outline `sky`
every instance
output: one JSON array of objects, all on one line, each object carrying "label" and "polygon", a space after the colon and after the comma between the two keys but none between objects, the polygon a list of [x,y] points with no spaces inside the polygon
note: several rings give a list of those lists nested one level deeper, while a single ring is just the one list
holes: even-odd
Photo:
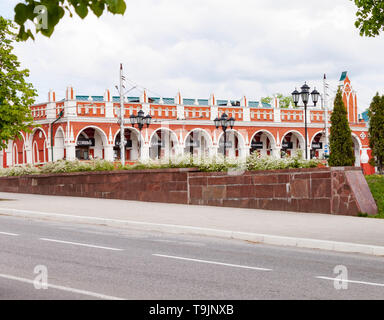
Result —
[{"label": "sky", "polygon": [[[113,95],[118,95],[115,85],[119,84],[119,64],[123,64],[127,90],[134,83],[146,88],[150,96],[174,97],[179,90],[184,98],[208,98],[212,92],[217,99],[240,99],[244,94],[251,101],[280,92],[287,95],[306,81],[310,87],[322,91],[323,74],[327,74],[331,96],[336,90],[341,73],[347,70],[353,87],[357,91],[359,110],[363,111],[367,108],[376,92],[384,93],[384,34],[375,38],[362,38],[354,25],[356,8],[351,0],[273,0],[220,0],[126,0],[127,8],[125,16],[106,14],[97,19],[91,12],[83,21],[79,17],[70,18],[68,14],[56,27],[54,34],[49,38],[39,35],[33,40],[15,44],[15,52],[24,67],[30,69],[30,80],[38,91],[38,102],[46,102],[49,89],[54,89],[59,100],[65,97],[65,87],[72,85],[77,95],[103,95],[106,88],[110,89]],[[1,0],[0,15],[13,19],[13,9],[18,0]],[[135,88],[129,95],[138,96],[141,92]]]}]

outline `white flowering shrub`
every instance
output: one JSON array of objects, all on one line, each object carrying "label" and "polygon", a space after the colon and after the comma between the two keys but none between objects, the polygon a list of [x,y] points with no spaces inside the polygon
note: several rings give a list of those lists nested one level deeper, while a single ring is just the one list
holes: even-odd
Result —
[{"label": "white flowering shrub", "polygon": [[91,171],[133,170],[146,169],[185,168],[196,168],[201,171],[206,172],[216,172],[225,171],[229,174],[241,174],[245,171],[262,170],[272,170],[294,168],[309,168],[318,167],[320,160],[303,160],[301,152],[292,157],[286,156],[282,159],[269,156],[262,156],[258,153],[254,153],[245,159],[229,157],[225,158],[222,154],[208,157],[197,157],[189,154],[171,157],[167,159],[151,159],[144,161],[139,161],[132,165],[125,166],[104,160],[78,161],[61,160],[54,162],[50,162],[40,167],[35,167],[31,165],[16,166],[4,169],[0,169],[0,176],[17,176],[35,174],[60,173]]},{"label": "white flowering shrub", "polygon": [[36,167],[29,164],[27,165],[19,166],[9,167],[11,168],[0,169],[0,176],[19,176],[28,175],[39,174],[40,172],[39,168]]}]

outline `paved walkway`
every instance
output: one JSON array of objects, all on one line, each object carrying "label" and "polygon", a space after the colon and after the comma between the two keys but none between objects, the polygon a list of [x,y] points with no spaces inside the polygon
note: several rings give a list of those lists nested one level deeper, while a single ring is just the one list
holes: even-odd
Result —
[{"label": "paved walkway", "polygon": [[[42,213],[67,215],[75,221],[81,217],[88,217],[123,220],[134,224],[140,222],[137,226],[148,224],[163,224],[181,226],[186,226],[183,233],[188,233],[188,227],[211,229],[210,235],[214,235],[214,230],[269,235],[281,237],[286,237],[333,241],[384,247],[384,220],[379,219],[319,214],[300,213],[247,209],[170,204],[103,199],[72,197],[49,196],[11,193],[0,193],[0,199],[8,199],[0,202],[0,214],[14,214],[33,211]],[[242,235],[236,237],[252,240]],[[205,234],[200,232],[191,232]],[[220,232],[216,234],[221,236]]]}]

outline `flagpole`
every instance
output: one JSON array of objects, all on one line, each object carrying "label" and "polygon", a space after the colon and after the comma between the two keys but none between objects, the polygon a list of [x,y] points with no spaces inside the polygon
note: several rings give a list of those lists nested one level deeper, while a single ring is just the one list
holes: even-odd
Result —
[{"label": "flagpole", "polygon": [[124,115],[125,111],[124,109],[123,88],[123,68],[121,63],[120,66],[120,155],[121,163],[124,167],[125,163],[125,141],[124,122]]},{"label": "flagpole", "polygon": [[326,74],[324,74],[323,83],[323,97],[324,109],[325,117],[324,115],[325,127],[325,147],[324,149],[326,157],[328,154],[329,156],[329,146],[328,127],[328,115],[327,96],[327,91]]}]

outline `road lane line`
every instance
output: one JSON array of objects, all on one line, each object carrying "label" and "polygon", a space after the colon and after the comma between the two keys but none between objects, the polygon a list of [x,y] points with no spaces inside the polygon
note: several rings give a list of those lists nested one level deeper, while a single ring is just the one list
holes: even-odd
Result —
[{"label": "road lane line", "polygon": [[123,251],[124,249],[115,248],[102,246],[88,244],[75,242],[66,241],[53,239],[45,238],[40,238],[40,240],[45,241],[60,243],[75,245],[89,247],[103,249],[108,250],[119,251]]},{"label": "road lane line", "polygon": [[182,260],[197,262],[211,264],[221,265],[225,266],[241,268],[248,269],[263,271],[272,271],[272,269],[263,268],[247,266],[241,265],[231,264],[213,261],[204,260],[196,259],[181,257],[173,256],[158,254],[151,254],[154,256],[168,258]]},{"label": "road lane line", "polygon": [[[78,294],[90,296],[102,299],[109,300],[123,300],[125,299],[113,296],[106,295],[94,292],[83,290],[58,285],[48,284],[50,283],[47,284],[48,288],[50,288],[65,291]],[[19,277],[11,276],[13,275],[0,274],[0,278],[22,282],[34,285],[34,281],[29,279]]]},{"label": "road lane line", "polygon": [[316,278],[326,280],[337,281],[339,282],[344,281],[350,283],[362,284],[374,286],[379,286],[384,287],[384,284],[378,283],[369,282],[353,280],[348,280],[336,278],[325,277],[321,276],[316,276]]},{"label": "road lane line", "polygon": [[12,233],[4,232],[0,232],[0,234],[4,235],[13,236],[18,236],[20,235]]}]

